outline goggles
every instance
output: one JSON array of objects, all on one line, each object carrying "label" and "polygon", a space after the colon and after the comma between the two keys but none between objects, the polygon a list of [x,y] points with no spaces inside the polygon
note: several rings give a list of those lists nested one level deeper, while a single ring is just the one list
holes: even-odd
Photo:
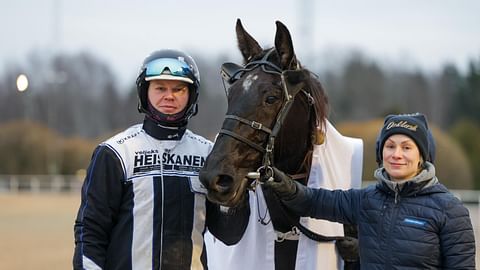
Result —
[{"label": "goggles", "polygon": [[[182,80],[191,83],[193,83],[194,73],[191,67],[185,62],[176,59],[170,58],[161,58],[152,61],[146,64],[145,70],[145,80],[148,81],[155,79],[167,79]],[[184,77],[182,79],[177,77]]]}]

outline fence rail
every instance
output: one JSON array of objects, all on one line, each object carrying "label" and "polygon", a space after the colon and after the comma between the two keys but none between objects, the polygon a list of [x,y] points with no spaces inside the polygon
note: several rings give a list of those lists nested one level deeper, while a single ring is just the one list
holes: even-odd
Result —
[{"label": "fence rail", "polygon": [[[68,192],[79,192],[83,183],[85,175],[0,175],[0,192]],[[480,200],[480,190],[467,190],[451,189],[450,191],[461,200],[465,203],[479,204]],[[364,183],[364,185],[374,184],[373,180]]]},{"label": "fence rail", "polygon": [[79,175],[0,175],[0,192],[32,192],[36,193],[41,192],[79,192],[85,176]]}]

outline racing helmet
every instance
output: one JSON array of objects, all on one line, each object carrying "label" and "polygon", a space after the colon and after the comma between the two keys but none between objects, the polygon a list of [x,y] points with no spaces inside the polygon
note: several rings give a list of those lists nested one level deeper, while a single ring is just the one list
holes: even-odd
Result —
[{"label": "racing helmet", "polygon": [[[138,98],[138,109],[140,113],[144,113],[159,124],[167,126],[172,126],[177,127],[186,125],[189,119],[197,113],[198,109],[197,103],[199,94],[200,78],[199,72],[196,64],[193,58],[189,55],[181,51],[169,49],[165,49],[153,52],[145,58],[139,72],[136,83]],[[172,121],[152,116],[152,110],[149,110],[147,93],[149,85],[149,81],[157,79],[176,80],[187,82],[189,86],[189,99],[182,116]]]}]

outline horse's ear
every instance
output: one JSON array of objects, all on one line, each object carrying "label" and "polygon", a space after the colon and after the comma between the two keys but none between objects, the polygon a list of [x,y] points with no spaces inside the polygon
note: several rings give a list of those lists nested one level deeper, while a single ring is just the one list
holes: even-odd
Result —
[{"label": "horse's ear", "polygon": [[304,88],[305,88],[305,81],[309,79],[310,74],[307,70],[303,69],[300,69],[296,70],[286,70],[282,72],[283,79],[287,90],[289,95],[293,97],[297,95],[298,92]]},{"label": "horse's ear", "polygon": [[237,19],[236,26],[236,32],[238,44],[238,46],[244,59],[245,63],[249,62],[253,57],[261,53],[262,49],[258,43],[250,34],[246,32],[241,23],[241,19]]},{"label": "horse's ear", "polygon": [[291,36],[287,28],[284,24],[277,20],[276,22],[277,29],[275,39],[275,46],[278,54],[280,58],[281,66],[283,70],[292,69],[298,69],[298,63],[295,55],[292,41]]}]

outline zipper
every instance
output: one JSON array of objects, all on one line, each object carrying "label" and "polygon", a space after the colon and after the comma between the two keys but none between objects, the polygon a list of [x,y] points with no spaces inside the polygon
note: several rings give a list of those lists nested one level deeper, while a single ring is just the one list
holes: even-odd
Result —
[{"label": "zipper", "polygon": [[159,265],[159,269],[163,268],[162,267],[163,261],[162,263],[163,257],[163,249],[164,235],[163,231],[164,221],[164,199],[165,201],[164,194],[164,188],[165,188],[164,184],[164,180],[163,175],[164,177],[163,155],[163,151],[160,160],[160,168],[161,194],[161,212],[162,214],[160,228],[160,252]]},{"label": "zipper", "polygon": [[394,195],[395,201],[394,199],[395,205],[399,202],[400,196],[399,194],[400,192],[398,185],[396,185],[395,188],[395,197]]},{"label": "zipper", "polygon": [[[393,234],[394,236],[393,231],[396,227],[396,223],[399,211],[399,206],[400,198],[401,198],[399,194],[398,185],[395,189],[394,204],[392,208],[392,212],[390,225],[388,230],[387,235],[386,241],[390,243],[393,241],[391,241]],[[392,245],[388,245],[388,252],[389,256],[388,263],[386,269],[391,269],[392,267],[392,255],[391,257],[392,251]]]}]

